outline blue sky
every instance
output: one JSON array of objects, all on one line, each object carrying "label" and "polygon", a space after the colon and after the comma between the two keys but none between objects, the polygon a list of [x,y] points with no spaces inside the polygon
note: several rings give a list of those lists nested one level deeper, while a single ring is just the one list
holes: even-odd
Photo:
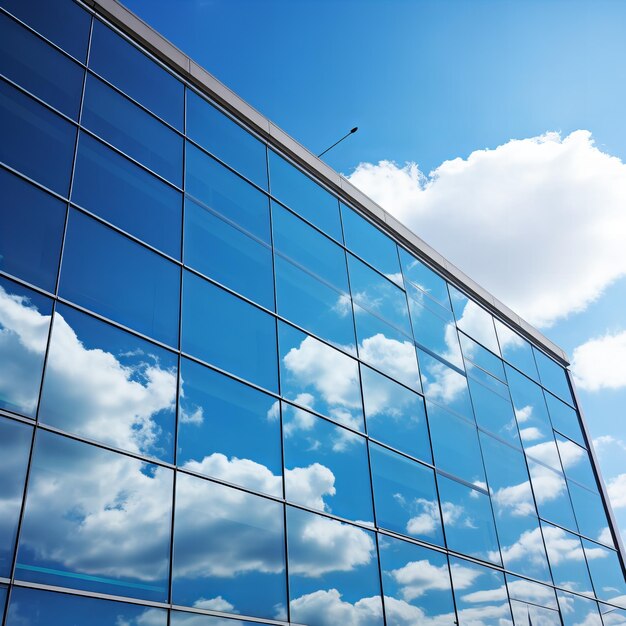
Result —
[{"label": "blue sky", "polygon": [[[577,358],[581,401],[600,454],[604,478],[609,483],[622,533],[626,528],[626,366],[626,253],[620,245],[626,238],[626,167],[626,125],[623,110],[626,93],[626,4],[610,1],[462,1],[285,0],[123,0],[127,6],[311,151],[320,152],[356,124],[361,130],[324,158],[331,166],[346,175],[430,243]],[[473,229],[472,245],[465,247],[467,228]],[[588,341],[607,335],[610,339],[599,345]],[[590,363],[611,365],[590,372]],[[512,292],[510,275],[520,277]],[[462,159],[440,167],[446,160]]]}]

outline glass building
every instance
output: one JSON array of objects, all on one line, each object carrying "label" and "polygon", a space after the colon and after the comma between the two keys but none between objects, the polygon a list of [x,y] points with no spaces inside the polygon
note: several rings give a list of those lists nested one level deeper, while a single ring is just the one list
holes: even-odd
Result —
[{"label": "glass building", "polygon": [[626,589],[623,552],[562,351],[459,272],[395,220],[113,0],[0,0],[0,189],[0,616],[4,626],[237,626],[250,623],[322,626],[615,626],[626,623]]}]

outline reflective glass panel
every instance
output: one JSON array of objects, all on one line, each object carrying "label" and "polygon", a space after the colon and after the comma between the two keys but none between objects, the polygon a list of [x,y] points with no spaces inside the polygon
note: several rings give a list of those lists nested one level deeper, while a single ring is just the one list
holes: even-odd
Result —
[{"label": "reflective glass panel", "polygon": [[[513,600],[525,603],[530,603],[547,608],[555,610],[558,608],[555,592],[553,588],[526,580],[507,573],[506,578],[509,596]],[[526,621],[522,622],[524,626],[527,626],[528,622],[526,615]],[[514,622],[517,616],[514,613]],[[558,615],[557,617],[557,626],[558,626]]]},{"label": "reflective glass panel", "polygon": [[32,33],[4,14],[0,14],[0,72],[6,77],[68,116],[77,120],[82,88],[84,70],[77,64]]},{"label": "reflective glass panel", "polygon": [[41,430],[36,437],[17,558],[16,579],[165,602],[168,597],[169,558],[172,499],[172,471]]},{"label": "reflective glass panel", "polygon": [[346,247],[374,267],[389,279],[402,286],[403,282],[398,256],[397,247],[394,241],[375,226],[353,210],[341,203],[341,214]]},{"label": "reflective glass panel", "polygon": [[437,467],[460,477],[469,482],[486,488],[485,477],[478,438],[478,434],[474,421],[470,422],[451,413],[440,406],[431,402],[427,402],[428,420],[430,428],[434,459]]},{"label": "reflective glass panel", "polygon": [[294,406],[283,403],[283,419],[285,478],[286,497],[289,501],[367,524],[373,522],[373,514],[366,441],[363,437]]},{"label": "reflective glass panel", "polygon": [[185,182],[185,190],[214,212],[221,215],[228,221],[267,243],[271,244],[269,200],[266,195],[208,155],[190,143],[186,143]]},{"label": "reflective glass panel", "polygon": [[60,295],[115,321],[170,345],[178,346],[178,330],[180,270],[176,265],[91,218],[75,210],[71,210],[66,236],[60,285]]},{"label": "reflective glass panel", "polygon": [[178,428],[178,465],[189,470],[279,497],[283,495],[282,478],[280,403],[272,397],[212,370],[187,359],[181,359],[181,386]]},{"label": "reflective glass panel", "polygon": [[421,374],[422,384],[426,398],[452,411],[464,416],[468,419],[473,420],[473,413],[466,378],[461,374],[444,363],[425,352],[418,350]]},{"label": "reflective glass panel", "polygon": [[87,624],[94,626],[167,626],[167,611],[163,609],[53,592],[17,587],[13,587],[6,625],[11,626],[67,626],[71,624]]},{"label": "reflective glass panel", "polygon": [[143,53],[99,20],[94,20],[89,56],[89,66],[97,73],[179,130],[182,130],[183,122],[184,92],[183,84]]},{"label": "reflective glass panel", "polygon": [[450,557],[450,567],[456,603],[459,626],[511,626],[512,622],[506,587],[503,574],[496,570],[454,557]]},{"label": "reflective glass panel", "polygon": [[370,626],[382,626],[383,622],[380,582],[374,534],[361,528],[287,506],[287,525],[291,622],[312,626],[335,626],[339,624],[366,624]]},{"label": "reflective glass panel", "polygon": [[328,341],[339,348],[356,356],[356,344],[352,304],[348,294],[338,292],[308,272],[298,267],[285,258],[277,255],[275,259],[277,302],[278,313],[298,325]]},{"label": "reflective glass panel", "polygon": [[338,200],[323,188],[290,163],[271,150],[269,150],[269,164],[272,195],[302,216],[307,220],[338,241],[342,242],[342,232]]},{"label": "reflective glass panel", "polygon": [[273,317],[252,305],[189,272],[185,272],[183,296],[182,348],[185,352],[270,390],[278,391],[276,355],[276,323]]},{"label": "reflective glass panel", "polygon": [[275,616],[277,605],[286,606],[286,593],[283,512],[282,504],[199,478],[179,473],[177,477],[172,582],[172,602],[176,604],[270,618]]},{"label": "reflective glass panel", "polygon": [[549,357],[542,352],[533,347],[535,358],[537,365],[540,380],[543,386],[560,398],[572,405],[574,404],[572,395],[565,369],[559,365]]},{"label": "reflective glass panel", "polygon": [[456,623],[448,563],[444,554],[413,544],[389,537],[380,535],[379,542],[386,620],[388,626],[407,626],[407,624],[437,624],[441,626],[451,626]]},{"label": "reflective glass panel", "polygon": [[8,589],[5,585],[0,585],[0,610],[4,616],[4,613],[6,601]]},{"label": "reflective glass panel", "polygon": [[613,540],[610,532],[607,518],[601,497],[598,493],[589,490],[569,480],[568,485],[574,512],[580,533],[594,540],[600,541],[613,547]]},{"label": "reflective glass panel", "polygon": [[596,597],[606,600],[626,609],[626,583],[617,552],[583,539],[582,541]]},{"label": "reflective glass panel", "polygon": [[193,140],[227,164],[264,189],[268,188],[266,153],[265,145],[227,116],[191,90],[187,90],[187,105],[186,134]]},{"label": "reflective glass panel", "polygon": [[449,287],[452,305],[459,329],[483,345],[496,354],[500,353],[495,331],[494,321],[492,315],[453,286]]},{"label": "reflective glass panel", "polygon": [[185,203],[185,246],[184,259],[186,264],[271,310],[274,310],[274,292],[271,248],[267,245],[239,228],[219,214],[187,197]]},{"label": "reflective glass panel", "polygon": [[598,604],[594,601],[577,596],[569,593],[558,591],[557,595],[564,626],[577,626],[583,624],[586,626],[602,626],[602,620],[599,613]]},{"label": "reflective glass panel", "polygon": [[363,430],[364,427],[358,365],[357,361],[312,337],[282,322],[279,323],[281,394],[289,400],[306,408],[312,409],[354,429]]},{"label": "reflective glass panel", "polygon": [[467,361],[487,372],[501,381],[506,381],[504,366],[501,359],[461,332],[459,338],[461,344],[463,355],[467,365],[468,373],[473,368]]},{"label": "reflective glass panel", "polygon": [[529,626],[529,624],[540,624],[543,626],[562,626],[558,610],[537,606],[528,602],[523,602],[511,599],[511,607],[515,626]]},{"label": "reflective glass panel", "polygon": [[33,428],[31,426],[1,417],[0,422],[0,567],[0,577],[10,578],[11,574],[16,536],[21,507]]},{"label": "reflective glass panel", "polygon": [[87,76],[81,121],[84,126],[131,157],[143,164],[153,171],[180,187],[182,183],[182,163],[183,139],[172,130],[128,99],[94,76],[90,74]]},{"label": "reflective glass panel", "polygon": [[52,303],[48,298],[10,281],[0,277],[0,408],[34,418],[36,413],[44,359],[51,317]]},{"label": "reflective glass panel", "polygon": [[0,212],[0,269],[54,293],[56,283],[66,210],[66,205],[55,198],[0,167],[0,188],[2,188],[2,198]]},{"label": "reflective glass panel", "polygon": [[39,412],[39,420],[65,431],[136,453],[157,458],[172,463],[174,458],[174,434],[176,409],[177,357],[173,353],[64,305],[59,304],[56,309]]},{"label": "reflective glass panel", "polygon": [[543,534],[551,568],[553,580],[555,585],[578,593],[589,594],[593,593],[581,540],[578,536],[544,522],[542,524]]},{"label": "reflective glass panel", "polygon": [[2,0],[2,6],[57,45],[64,49],[81,62],[86,60],[87,49],[91,16],[74,2],[70,0],[58,0],[54,4],[46,2],[27,3],[22,0]]},{"label": "reflective glass panel", "polygon": [[568,479],[574,480],[582,484],[592,490],[597,491],[597,485],[591,463],[591,459],[587,450],[566,438],[559,435],[555,434],[558,449],[564,473]]},{"label": "reflective glass panel", "polygon": [[[444,545],[440,511],[433,470],[376,444],[370,443],[370,453],[377,525],[392,531],[411,536],[439,545]],[[444,507],[444,518],[447,511]]]},{"label": "reflective glass panel", "polygon": [[405,280],[408,288],[409,284],[428,295],[431,298],[447,309],[451,310],[450,300],[446,281],[440,276],[422,262],[407,252],[404,248],[398,247],[399,255]]},{"label": "reflective glass panel", "polygon": [[626,626],[626,609],[621,610],[611,605],[607,605],[602,603],[599,603],[602,619],[604,626]]},{"label": "reflective glass panel", "polygon": [[0,79],[0,135],[3,139],[0,143],[0,160],[63,196],[67,197],[77,129],[70,123],[5,82]]},{"label": "reflective glass panel", "polygon": [[538,381],[538,373],[531,344],[507,326],[502,323],[498,319],[494,319],[496,329],[501,353],[504,360],[508,362],[534,380]]},{"label": "reflective glass panel", "polygon": [[553,428],[584,447],[585,445],[585,439],[583,435],[581,425],[576,411],[568,405],[562,402],[550,393],[544,394]]},{"label": "reflective glass panel", "polygon": [[72,192],[72,201],[175,258],[180,260],[182,209],[182,198],[179,192],[134,163],[84,132],[80,136]]},{"label": "reflective glass panel", "polygon": [[532,460],[528,458],[528,465],[539,516],[566,528],[577,530],[576,524],[565,479],[563,474]]},{"label": "reflective glass panel", "polygon": [[361,366],[364,405],[368,435],[410,455],[430,463],[432,459],[424,401],[422,397],[387,377],[365,366]]}]

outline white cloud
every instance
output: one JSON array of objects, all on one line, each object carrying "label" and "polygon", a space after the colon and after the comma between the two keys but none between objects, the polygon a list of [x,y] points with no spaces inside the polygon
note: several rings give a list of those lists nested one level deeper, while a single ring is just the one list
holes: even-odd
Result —
[{"label": "white cloud", "polygon": [[359,354],[362,359],[378,368],[382,371],[412,387],[419,388],[419,379],[415,348],[412,342],[387,338],[381,332],[364,339],[359,345]]},{"label": "white cloud", "polygon": [[622,508],[626,507],[626,473],[622,473],[608,480],[607,487],[610,500],[613,508]]},{"label": "white cloud", "polygon": [[597,391],[603,389],[615,389],[626,387],[626,369],[623,365],[626,360],[626,331],[612,335],[608,334],[602,337],[592,339],[574,349],[572,356],[571,368],[576,382],[579,388],[589,391]]},{"label": "white cloud", "polygon": [[379,596],[363,598],[353,604],[342,600],[341,595],[335,588],[327,590],[319,590],[296,598],[290,602],[292,613],[292,620],[299,623],[317,625],[328,625],[341,624],[347,626],[382,626],[383,622],[382,613],[382,604]]},{"label": "white cloud", "polygon": [[[447,564],[440,566],[435,566],[425,559],[418,561],[411,561],[399,569],[391,570],[389,573],[393,578],[401,587],[400,593],[405,601],[410,601],[420,597],[431,590],[446,590],[450,589],[450,579]],[[472,570],[468,570],[475,576],[478,575]]]},{"label": "white cloud", "polygon": [[599,151],[588,131],[578,130],[563,138],[557,132],[521,140],[512,140],[492,150],[476,150],[466,159],[447,160],[426,177],[414,162],[403,166],[387,161],[360,164],[349,177],[351,181],[435,248],[531,323],[546,326],[571,312],[582,310],[613,281],[626,274],[626,256],[622,250],[626,235],[626,167],[619,159]]}]

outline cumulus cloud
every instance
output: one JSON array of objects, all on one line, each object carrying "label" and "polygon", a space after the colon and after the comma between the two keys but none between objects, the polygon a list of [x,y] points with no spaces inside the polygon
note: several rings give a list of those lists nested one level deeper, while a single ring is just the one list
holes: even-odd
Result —
[{"label": "cumulus cloud", "polygon": [[510,141],[492,150],[476,150],[466,159],[459,158],[445,162],[428,175],[421,172],[415,162],[400,166],[392,162],[361,163],[350,176],[349,180],[532,324],[546,326],[574,311],[581,311],[613,281],[626,274],[626,256],[623,252],[623,243],[626,239],[626,167],[619,159],[604,153],[595,146],[590,131],[578,130],[565,137],[553,132],[536,137]]},{"label": "cumulus cloud", "polygon": [[607,485],[608,492],[613,508],[626,508],[626,473],[622,473],[608,480]]},{"label": "cumulus cloud", "polygon": [[626,369],[622,366],[626,360],[626,330],[616,334],[610,334],[590,340],[575,348],[572,355],[572,362],[571,367],[577,386],[588,391],[598,391],[604,389],[618,389],[626,386]]},{"label": "cumulus cloud", "polygon": [[318,625],[343,624],[347,626],[382,626],[382,604],[379,596],[363,598],[353,604],[343,600],[338,590],[333,588],[328,590],[320,590],[298,597],[291,601],[292,619],[297,622],[305,624]]},{"label": "cumulus cloud", "polygon": [[[393,579],[401,586],[400,593],[405,601],[409,602],[422,596],[430,590],[446,590],[450,589],[450,579],[447,564],[439,566],[433,565],[428,560],[424,559],[419,561],[411,561],[402,567],[389,572]],[[474,570],[468,570],[472,575],[477,576]]]},{"label": "cumulus cloud", "polygon": [[414,344],[408,340],[402,341],[385,337],[381,332],[366,338],[359,344],[359,354],[362,359],[378,368],[382,371],[412,387],[419,388],[419,376]]}]

